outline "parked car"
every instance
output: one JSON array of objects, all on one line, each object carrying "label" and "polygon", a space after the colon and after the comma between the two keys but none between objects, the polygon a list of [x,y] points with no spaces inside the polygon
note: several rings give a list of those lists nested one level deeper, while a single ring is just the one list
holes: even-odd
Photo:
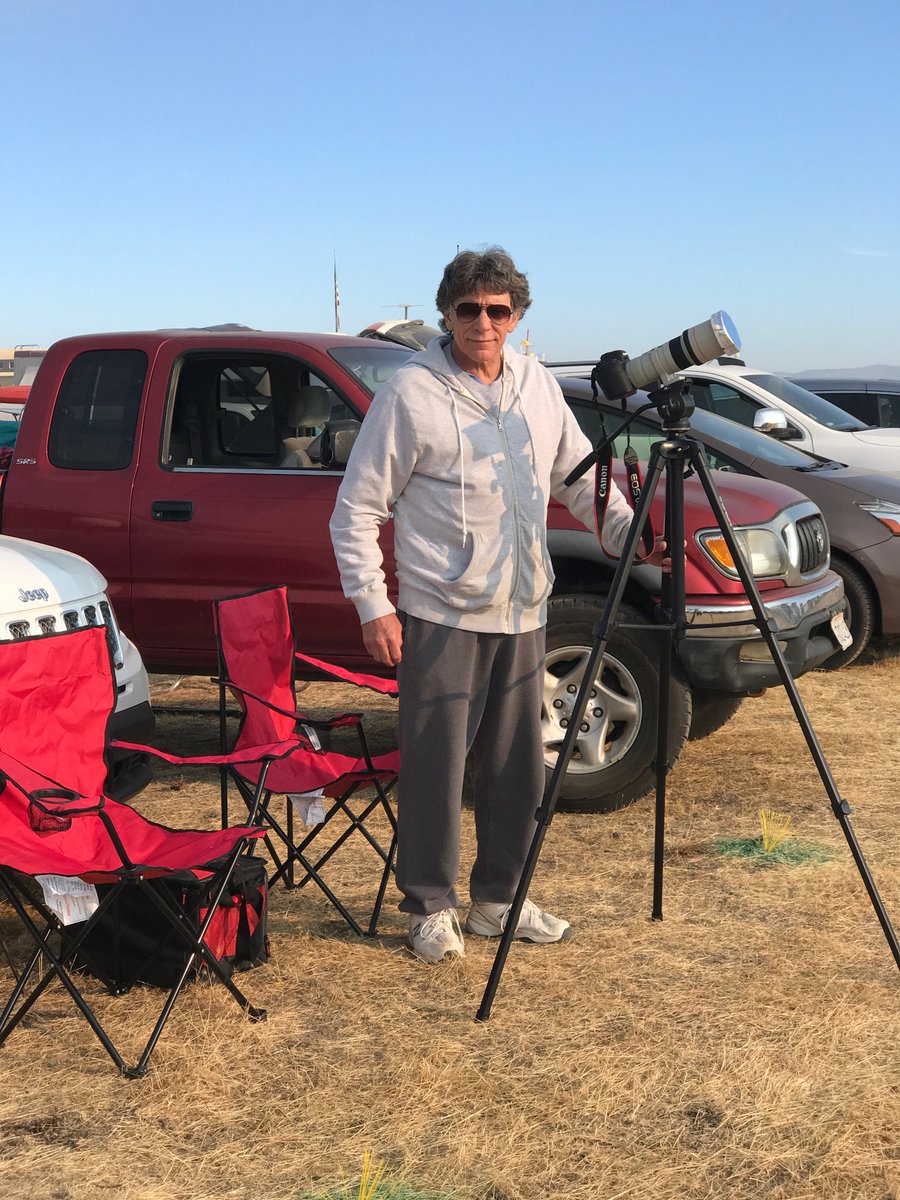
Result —
[{"label": "parked car", "polygon": [[869,426],[885,428],[900,428],[900,380],[882,379],[810,377],[796,376],[789,378],[791,382],[816,394]]},{"label": "parked car", "polygon": [[15,444],[19,426],[19,422],[23,405],[4,404],[0,397],[0,448],[12,448]]},{"label": "parked car", "polygon": [[[862,653],[872,636],[900,634],[900,478],[863,471],[808,454],[789,443],[777,440],[699,408],[692,414],[691,433],[704,445],[710,464],[715,470],[760,476],[787,484],[806,494],[818,507],[826,520],[831,546],[831,568],[843,578],[847,602],[846,619],[853,641],[847,650],[838,649],[822,666],[833,668],[851,663]],[[586,381],[561,377],[560,383],[583,429],[594,443],[601,437],[601,414],[611,433],[623,422],[622,406],[602,399],[595,405]],[[660,439],[660,418],[652,408],[630,425],[631,442],[642,461],[649,458],[651,445]],[[628,400],[629,412],[647,402],[647,395],[640,392]],[[623,433],[614,444],[615,456],[620,458],[627,440]]]},{"label": "parked car", "polygon": [[[154,718],[149,699],[148,676],[138,650],[121,630],[106,592],[106,580],[91,564],[75,553],[15,537],[0,535],[0,641],[50,636],[84,626],[104,625],[116,675],[117,703],[110,725],[110,738],[145,743],[153,737]],[[150,780],[151,774],[141,756],[122,751],[110,753],[109,795],[124,800],[136,794]]]},{"label": "parked car", "polygon": [[[11,449],[15,444],[19,424],[25,401],[30,390],[30,386],[6,386],[0,388],[0,452],[4,449]],[[0,470],[4,466],[0,464]]]},{"label": "parked car", "polygon": [[690,368],[679,374],[691,381],[696,406],[794,445],[808,452],[864,470],[900,475],[900,429],[872,428],[824,399],[788,380],[738,363],[721,361]]},{"label": "parked car", "polygon": [[370,324],[361,331],[359,336],[392,342],[416,350],[424,349],[434,337],[440,336],[441,330],[427,324],[420,319],[396,319]]}]

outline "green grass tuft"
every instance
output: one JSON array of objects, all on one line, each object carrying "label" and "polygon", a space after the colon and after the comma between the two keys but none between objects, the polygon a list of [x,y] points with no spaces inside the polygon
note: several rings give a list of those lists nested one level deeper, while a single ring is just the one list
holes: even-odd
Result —
[{"label": "green grass tuft", "polygon": [[[370,1200],[451,1200],[450,1193],[423,1192],[403,1182],[380,1181]],[[357,1200],[360,1192],[360,1185],[357,1183],[341,1185],[317,1191],[304,1190],[296,1194],[296,1200]]]},{"label": "green grass tuft", "polygon": [[775,865],[797,866],[812,864],[820,864],[831,860],[833,854],[824,848],[802,843],[795,840],[780,843],[769,850],[765,849],[762,837],[734,839],[719,839],[713,843],[713,852],[729,857],[752,861],[762,866]]}]

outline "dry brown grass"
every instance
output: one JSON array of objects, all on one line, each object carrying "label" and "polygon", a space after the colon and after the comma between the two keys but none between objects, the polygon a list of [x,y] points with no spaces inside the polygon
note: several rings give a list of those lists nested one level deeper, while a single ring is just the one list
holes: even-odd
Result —
[{"label": "dry brown grass", "polygon": [[[278,1200],[359,1177],[366,1150],[386,1161],[386,1178],[463,1200],[789,1200],[886,1200],[900,1197],[900,978],[783,691],[774,690],[743,708],[725,730],[688,748],[671,777],[664,921],[650,922],[653,797],[613,816],[556,815],[531,890],[544,905],[574,918],[578,936],[563,947],[512,949],[490,1023],[473,1022],[495,947],[470,937],[465,961],[428,968],[402,950],[403,923],[390,898],[378,941],[358,941],[336,921],[316,892],[275,893],[271,900],[272,961],[241,979],[252,999],[270,1009],[267,1024],[249,1026],[219,990],[195,984],[179,1002],[143,1082],[121,1079],[90,1032],[56,992],[0,1052],[0,1194],[24,1200],[122,1200],[160,1198]],[[867,665],[804,678],[800,688],[888,910],[900,925],[900,847],[896,721],[900,658],[890,654]],[[791,816],[795,842],[831,851],[826,861],[790,867],[716,854],[716,839],[756,837],[763,805]],[[219,806],[215,778],[167,770],[138,801],[142,810],[169,823],[215,823]],[[159,738],[171,747],[215,748],[216,726],[206,717],[163,717]],[[136,991],[128,999],[96,998],[139,1041],[158,994]],[[341,868],[342,885],[361,902],[373,887],[363,854]],[[392,703],[375,701],[370,715],[385,746],[394,732]],[[306,695],[307,707],[339,706],[345,695],[315,684]],[[213,694],[201,681],[190,681],[161,701],[180,702]],[[467,827],[464,873],[473,852]]]}]

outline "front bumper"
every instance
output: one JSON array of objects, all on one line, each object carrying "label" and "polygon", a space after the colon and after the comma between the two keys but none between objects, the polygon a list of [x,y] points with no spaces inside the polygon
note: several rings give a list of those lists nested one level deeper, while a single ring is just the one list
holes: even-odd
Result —
[{"label": "front bumper", "polygon": [[[685,636],[678,639],[678,654],[688,680],[692,686],[737,694],[743,694],[779,684],[781,680],[749,602],[745,600],[734,606],[688,606]],[[833,615],[843,613],[845,604],[842,580],[830,571],[816,589],[772,599],[761,597],[791,675],[797,677],[821,664],[840,647],[829,624]]]},{"label": "front bumper", "polygon": [[[106,784],[106,792],[111,798],[121,802],[129,799],[142,790],[152,780],[152,773],[142,753],[126,750],[112,749],[108,752],[109,768]],[[152,742],[155,726],[155,716],[148,700],[124,709],[117,709],[112,715],[109,726],[110,739],[142,744]]]}]

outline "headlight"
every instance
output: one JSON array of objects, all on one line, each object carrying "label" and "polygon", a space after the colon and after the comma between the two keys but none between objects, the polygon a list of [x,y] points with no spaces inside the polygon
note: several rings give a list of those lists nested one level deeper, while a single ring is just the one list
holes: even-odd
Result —
[{"label": "headlight", "polygon": [[[788,554],[786,546],[776,534],[767,529],[753,528],[735,531],[736,539],[750,565],[751,574],[756,578],[776,577],[784,574],[788,567]],[[697,535],[700,546],[719,570],[734,578],[740,577],[721,531],[715,530]]]},{"label": "headlight", "polygon": [[860,508],[869,513],[884,525],[893,536],[900,536],[900,505],[883,501],[874,501],[870,503],[858,503]]}]

